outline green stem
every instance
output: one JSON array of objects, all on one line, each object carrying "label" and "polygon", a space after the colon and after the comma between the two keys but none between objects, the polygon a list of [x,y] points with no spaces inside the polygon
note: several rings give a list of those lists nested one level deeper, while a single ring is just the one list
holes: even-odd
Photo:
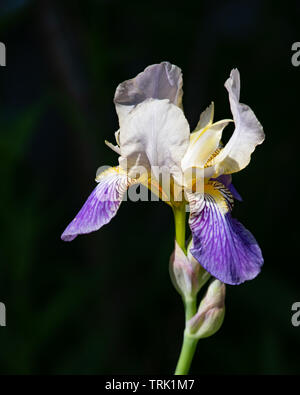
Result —
[{"label": "green stem", "polygon": [[184,301],[185,309],[186,318],[186,322],[189,320],[196,314],[197,310],[196,301],[196,297],[189,299]]},{"label": "green stem", "polygon": [[175,373],[175,375],[185,375],[189,373],[189,371],[193,357],[197,347],[198,339],[195,339],[189,336],[185,333],[182,347],[179,359],[177,365]]},{"label": "green stem", "polygon": [[185,238],[186,222],[185,224],[186,217],[185,204],[181,204],[180,206],[173,206],[174,219],[175,223],[175,237],[178,244],[184,252],[185,254],[187,253],[185,243]]},{"label": "green stem", "polygon": [[[185,330],[182,347],[179,359],[177,365],[175,375],[183,375],[188,374],[194,354],[196,350],[198,339],[195,339],[189,336]],[[185,253],[187,254],[185,243],[185,233],[186,225],[185,221],[186,217],[185,204],[179,206],[173,207],[174,218],[175,222],[175,237],[178,244]],[[196,297],[184,300],[185,312],[185,320],[186,322],[192,318],[196,314],[197,308],[196,303],[197,305]]]}]

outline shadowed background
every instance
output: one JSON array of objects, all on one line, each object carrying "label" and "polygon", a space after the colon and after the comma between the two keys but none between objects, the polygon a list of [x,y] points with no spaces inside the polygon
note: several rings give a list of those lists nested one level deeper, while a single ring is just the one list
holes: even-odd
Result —
[{"label": "shadowed background", "polygon": [[[175,367],[181,346],[184,314],[181,300],[169,280],[168,263],[174,241],[172,210],[161,202],[124,202],[115,218],[99,232],[79,237],[70,244],[60,241],[60,234],[78,211],[95,185],[94,178],[98,166],[117,164],[117,155],[103,144],[105,139],[113,141],[118,124],[113,102],[114,91],[120,82],[133,77],[148,65],[167,60],[182,68],[184,80],[184,109],[193,130],[201,112],[214,99],[216,120],[231,117],[227,93],[223,85],[233,67],[238,67],[241,74],[241,100],[252,108],[265,129],[266,142],[256,150],[248,167],[234,176],[234,184],[245,201],[236,204],[233,214],[255,235],[263,250],[265,265],[258,278],[240,286],[227,286],[225,321],[220,331],[210,339],[201,340],[190,373],[299,373],[300,329],[291,325],[291,304],[300,300],[299,286],[297,173],[298,167],[300,67],[292,67],[292,43],[300,40],[299,22],[300,2],[290,2],[286,8],[281,2],[252,0],[220,2],[214,0],[182,3],[101,0],[57,1],[2,0],[0,4],[0,39],[7,47],[7,66],[0,68],[0,176],[1,200],[0,299],[7,307],[7,326],[0,328],[0,373],[92,374],[111,373],[137,374],[171,373]],[[225,134],[225,141],[233,130],[229,128]]]}]

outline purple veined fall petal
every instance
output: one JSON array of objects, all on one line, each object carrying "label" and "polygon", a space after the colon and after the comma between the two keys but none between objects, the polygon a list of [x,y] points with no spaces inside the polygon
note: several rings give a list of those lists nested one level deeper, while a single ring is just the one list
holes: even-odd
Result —
[{"label": "purple veined fall petal", "polygon": [[231,193],[235,200],[241,201],[243,200],[241,196],[232,183],[232,178],[231,174],[224,174],[214,179],[211,180],[215,180],[223,184]]},{"label": "purple veined fall petal", "polygon": [[131,183],[128,178],[126,173],[122,171],[119,167],[113,167],[105,171],[98,176],[97,180],[99,183],[90,195],[79,212],[67,227],[61,236],[62,241],[71,241],[81,234],[86,234],[97,230],[107,223],[116,215],[122,200],[123,196]]},{"label": "purple veined fall petal", "polygon": [[259,245],[251,233],[240,223],[235,219],[231,217],[231,210],[233,202],[233,198],[228,190],[224,185],[214,181],[210,181],[205,187],[205,194],[198,194],[186,193],[190,204],[190,217],[189,222],[193,238],[193,247],[190,252],[197,260],[210,274],[224,283],[233,285],[237,285],[245,281],[250,280],[256,277],[260,271],[263,264],[263,258]]}]

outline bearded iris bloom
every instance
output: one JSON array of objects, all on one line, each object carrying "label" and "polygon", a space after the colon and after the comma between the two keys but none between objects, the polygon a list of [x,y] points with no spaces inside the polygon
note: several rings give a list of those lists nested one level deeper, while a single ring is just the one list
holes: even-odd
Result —
[{"label": "bearded iris bloom", "polygon": [[[148,186],[161,197],[165,192],[162,186],[160,175],[167,173],[176,188],[184,192],[184,203],[176,201],[174,193],[166,200],[174,208],[187,203],[190,209],[189,224],[192,235],[192,247],[190,252],[205,270],[223,283],[235,285],[254,278],[260,271],[263,261],[261,251],[254,237],[244,226],[231,216],[234,199],[241,199],[231,182],[231,174],[242,170],[249,164],[251,155],[257,145],[262,143],[264,139],[263,129],[252,110],[247,105],[240,103],[240,76],[237,69],[233,70],[225,84],[228,94],[233,119],[214,122],[214,104],[212,103],[201,115],[195,130],[190,134],[190,128],[182,110],[182,73],[178,67],[167,62],[163,62],[148,67],[134,78],[120,84],[116,90],[114,101],[119,120],[119,130],[115,133],[116,144],[107,143],[119,156],[119,164],[97,175],[98,184],[77,215],[64,231],[61,237],[66,241],[71,241],[79,235],[98,230],[116,215],[126,191],[131,185],[139,183]],[[230,122],[234,122],[235,129],[227,144],[223,147],[221,140],[223,130]],[[203,188],[200,192],[194,187],[200,180]]]}]

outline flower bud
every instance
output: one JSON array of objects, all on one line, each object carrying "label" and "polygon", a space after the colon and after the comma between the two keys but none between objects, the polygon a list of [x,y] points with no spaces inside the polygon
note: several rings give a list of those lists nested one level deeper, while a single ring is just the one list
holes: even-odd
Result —
[{"label": "flower bud", "polygon": [[217,332],[222,325],[225,313],[225,284],[216,279],[214,279],[209,285],[207,292],[205,296],[200,304],[198,311],[187,323],[186,329],[189,336],[193,337],[198,339],[208,337],[212,335]]},{"label": "flower bud", "polygon": [[177,291],[183,296],[185,300],[195,297],[200,289],[209,278],[210,274],[206,272],[194,258],[190,254],[190,259],[187,257],[176,241],[175,242],[175,249],[170,259],[170,274],[172,282]]}]

